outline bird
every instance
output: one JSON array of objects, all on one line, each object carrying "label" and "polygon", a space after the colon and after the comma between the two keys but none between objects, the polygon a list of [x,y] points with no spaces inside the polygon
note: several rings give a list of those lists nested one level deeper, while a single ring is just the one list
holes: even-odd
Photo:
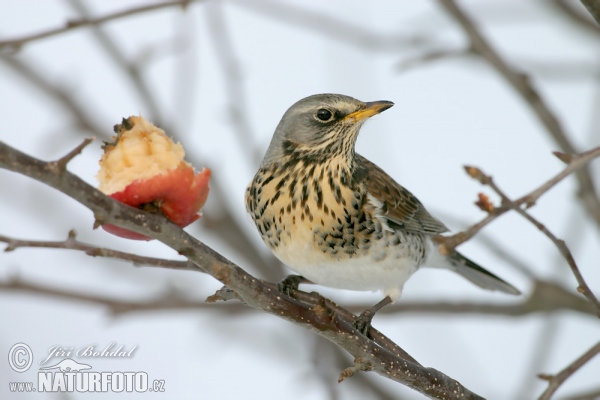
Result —
[{"label": "bird", "polygon": [[[381,308],[398,300],[407,281],[420,267],[437,267],[452,270],[482,288],[516,295],[520,293],[516,288],[455,250],[443,255],[433,237],[449,231],[445,225],[430,214],[416,197],[375,164],[355,152],[355,143],[364,121],[394,106],[390,101],[363,102],[349,96],[337,94],[316,94],[297,101],[286,111],[278,124],[259,168],[246,190],[245,206],[264,242],[279,260],[300,275],[290,275],[278,288],[297,289],[299,283],[308,282],[335,288],[359,291],[379,291],[385,296],[381,301],[363,312],[357,320],[357,327],[367,333],[374,314]],[[407,149],[398,150],[399,157]]]}]

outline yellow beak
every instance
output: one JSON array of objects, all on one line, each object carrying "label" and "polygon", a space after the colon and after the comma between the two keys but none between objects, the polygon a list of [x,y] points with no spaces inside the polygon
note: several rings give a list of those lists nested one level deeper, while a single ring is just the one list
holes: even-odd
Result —
[{"label": "yellow beak", "polygon": [[390,101],[376,101],[364,103],[366,107],[347,115],[344,119],[346,120],[349,119],[353,122],[357,122],[371,117],[384,111],[388,109],[394,105],[394,103]]}]

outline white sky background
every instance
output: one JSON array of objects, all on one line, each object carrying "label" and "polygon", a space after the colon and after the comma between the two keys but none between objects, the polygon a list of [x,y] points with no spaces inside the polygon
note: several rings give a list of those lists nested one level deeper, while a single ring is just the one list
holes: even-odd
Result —
[{"label": "white sky background", "polygon": [[[462,165],[476,165],[495,177],[496,183],[515,199],[538,186],[564,167],[550,152],[559,149],[525,103],[484,61],[463,57],[441,60],[399,73],[398,63],[434,48],[460,49],[466,44],[462,32],[433,1],[287,1],[282,3],[358,26],[386,38],[423,36],[430,44],[375,48],[373,42],[360,46],[266,11],[277,9],[265,1],[236,1],[219,4],[192,4],[185,13],[174,7],[111,22],[102,27],[129,60],[143,62],[143,77],[159,105],[164,128],[172,129],[198,167],[208,165],[224,197],[210,197],[204,210],[206,217],[187,229],[197,237],[258,277],[276,280],[285,276],[281,269],[266,277],[253,257],[215,233],[225,205],[265,261],[275,264],[244,209],[243,194],[281,116],[294,101],[317,92],[345,93],[365,101],[392,100],[396,105],[364,126],[356,150],[379,165],[411,191],[455,232],[485,216],[473,203],[479,191],[497,201],[493,193],[465,175]],[[165,394],[117,395],[121,398],[223,399],[423,398],[414,391],[370,373],[337,385],[337,376],[352,360],[338,361],[337,351],[322,338],[277,318],[250,310],[230,313],[228,304],[204,309],[136,312],[113,318],[105,305],[63,300],[43,295],[0,290],[0,361],[14,343],[26,342],[35,354],[34,368],[23,374],[14,373],[5,361],[0,362],[0,399],[88,399],[99,395],[9,394],[7,382],[35,380],[38,362],[51,346],[82,347],[93,343],[103,347],[112,342],[138,348],[132,360],[87,360],[97,371],[147,371],[151,379],[165,379]],[[494,399],[538,396],[545,386],[534,374],[558,372],[600,339],[600,324],[593,317],[566,311],[549,318],[538,314],[519,317],[394,314],[376,316],[374,324],[424,365],[438,369],[482,396]],[[586,32],[544,1],[478,1],[460,2],[504,57],[529,75],[579,150],[598,146],[598,36]],[[85,111],[104,134],[68,165],[70,170],[95,186],[101,143],[123,117],[140,114],[156,121],[124,72],[107,55],[87,27],[28,44],[16,56],[54,85],[65,90]],[[133,267],[125,262],[94,258],[68,250],[24,249],[0,254],[0,280],[18,279],[57,289],[127,301],[148,301],[166,296],[203,299],[221,286],[213,278],[197,273]],[[82,241],[145,255],[176,258],[172,251],[156,241],[142,243],[116,238],[99,229],[94,231],[92,212],[60,193],[20,175],[0,170],[0,234],[38,240],[62,240],[73,227]],[[57,159],[92,134],[77,127],[72,112],[0,61],[0,139],[24,152],[45,159]],[[600,232],[575,199],[575,178],[569,178],[543,197],[530,212],[569,245],[591,289],[600,294]],[[551,242],[520,216],[508,214],[491,223],[481,234],[518,258],[539,278],[554,280],[574,291],[577,282]],[[421,270],[406,285],[401,302],[415,300],[509,304],[523,300],[485,291],[444,270]],[[67,1],[0,1],[0,40],[56,27],[79,15]],[[462,246],[460,251],[529,294],[532,281],[490,250],[478,237]],[[599,388],[600,359],[594,359],[566,382],[560,393],[564,395]],[[218,58],[228,51],[213,29],[221,11],[240,76],[240,85],[231,89],[231,78]],[[312,288],[344,305],[376,303],[381,295],[319,288]],[[143,1],[86,1],[94,16],[149,3]],[[241,134],[230,113],[232,99],[244,108],[248,124]],[[531,365],[543,336],[545,361],[533,371]],[[600,187],[600,161],[591,165]],[[382,390],[376,394],[367,380]]]}]

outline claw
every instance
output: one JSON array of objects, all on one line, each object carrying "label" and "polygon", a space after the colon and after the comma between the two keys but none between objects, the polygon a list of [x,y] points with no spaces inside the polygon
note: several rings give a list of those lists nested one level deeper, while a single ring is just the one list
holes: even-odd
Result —
[{"label": "claw", "polygon": [[291,297],[294,291],[298,290],[299,284],[302,283],[306,283],[311,282],[303,277],[299,275],[289,275],[284,279],[278,283],[277,282],[276,288],[281,292]]},{"label": "claw", "polygon": [[371,338],[369,334],[370,329],[372,320],[376,313],[382,308],[392,303],[391,297],[387,296],[372,307],[368,308],[362,312],[354,322],[353,326],[364,335],[369,338]]}]

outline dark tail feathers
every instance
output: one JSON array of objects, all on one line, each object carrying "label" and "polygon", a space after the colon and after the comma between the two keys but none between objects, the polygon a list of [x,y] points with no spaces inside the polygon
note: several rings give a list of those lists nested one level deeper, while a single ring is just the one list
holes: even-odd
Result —
[{"label": "dark tail feathers", "polygon": [[450,269],[451,269],[476,285],[487,290],[497,290],[509,294],[518,295],[522,293],[519,290],[497,276],[478,265],[456,251],[446,257],[451,265]]}]

